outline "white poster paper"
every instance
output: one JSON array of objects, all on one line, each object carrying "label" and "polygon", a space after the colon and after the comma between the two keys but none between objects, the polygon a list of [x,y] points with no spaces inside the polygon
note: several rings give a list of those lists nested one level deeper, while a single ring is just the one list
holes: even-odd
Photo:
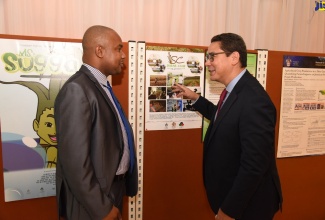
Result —
[{"label": "white poster paper", "polygon": [[284,56],[283,64],[281,102],[281,106],[279,130],[278,151],[277,158],[310,155],[325,154],[325,68],[325,57]]},{"label": "white poster paper", "polygon": [[183,97],[177,98],[175,93],[172,92],[171,86],[176,83],[182,84],[199,94],[203,93],[204,79],[204,51],[199,49],[148,46],[146,50],[146,95],[145,99],[146,103],[145,128],[147,130],[160,130],[183,129],[202,128],[202,118],[192,107],[192,101]]},{"label": "white poster paper", "polygon": [[51,196],[55,196],[55,174],[57,150],[56,146],[57,144],[54,117],[54,101],[59,90],[67,79],[79,69],[81,64],[82,48],[80,43],[56,42],[4,39],[0,39],[0,117],[3,165],[5,200],[6,202],[11,201]]}]

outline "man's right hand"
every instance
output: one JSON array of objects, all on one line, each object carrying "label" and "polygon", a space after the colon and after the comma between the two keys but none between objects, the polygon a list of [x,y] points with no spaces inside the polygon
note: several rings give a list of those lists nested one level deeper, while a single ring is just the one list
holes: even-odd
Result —
[{"label": "man's right hand", "polygon": [[194,101],[198,99],[200,95],[191,90],[185,86],[175,83],[172,87],[172,92],[174,92],[178,95],[176,96],[179,97],[183,96],[183,99],[190,99]]}]

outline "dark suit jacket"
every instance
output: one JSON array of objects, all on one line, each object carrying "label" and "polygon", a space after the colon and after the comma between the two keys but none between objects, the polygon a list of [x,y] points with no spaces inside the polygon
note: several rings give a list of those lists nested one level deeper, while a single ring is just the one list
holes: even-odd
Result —
[{"label": "dark suit jacket", "polygon": [[[118,118],[118,114],[102,87],[86,67],[82,66],[78,72],[71,76],[59,92],[55,102],[55,118],[58,142],[58,157],[56,173],[56,181],[57,201],[60,214],[66,214],[69,219],[101,219],[108,214],[114,204],[109,195],[110,191],[123,151],[124,146],[121,127]],[[126,179],[126,187],[127,195],[132,196],[136,195],[137,191],[137,165],[132,172],[128,173]]]},{"label": "dark suit jacket", "polygon": [[236,219],[267,219],[264,214],[271,217],[279,208],[279,206],[282,202],[282,196],[279,178],[275,161],[275,136],[276,110],[267,93],[257,80],[247,71],[238,82],[222,107],[214,124],[213,119],[218,107],[201,96],[193,106],[197,110],[205,117],[212,120],[206,134],[204,142],[204,151],[203,168],[204,182],[209,202],[213,211],[217,214],[219,207],[227,214]]}]

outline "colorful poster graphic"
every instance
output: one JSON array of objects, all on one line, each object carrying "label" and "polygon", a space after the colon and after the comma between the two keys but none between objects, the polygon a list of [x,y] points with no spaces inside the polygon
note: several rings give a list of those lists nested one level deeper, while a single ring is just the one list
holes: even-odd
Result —
[{"label": "colorful poster graphic", "polygon": [[145,99],[146,103],[145,128],[147,130],[160,130],[183,129],[202,128],[202,119],[200,115],[192,109],[192,101],[183,97],[178,98],[176,93],[172,92],[171,86],[176,83],[182,84],[199,94],[203,93],[204,69],[204,51],[199,49],[152,46],[146,46],[146,95]]},{"label": "colorful poster graphic", "polygon": [[278,149],[277,158],[300,156],[325,154],[325,57],[288,56],[284,56],[283,59],[282,85],[281,98],[281,107],[279,129]]},{"label": "colorful poster graphic", "polygon": [[51,196],[55,196],[55,173],[57,149],[56,135],[54,117],[54,101],[59,90],[67,79],[78,70],[81,64],[82,48],[80,43],[54,42],[23,40],[0,39],[0,117],[3,167],[5,200],[6,202],[11,201]]}]

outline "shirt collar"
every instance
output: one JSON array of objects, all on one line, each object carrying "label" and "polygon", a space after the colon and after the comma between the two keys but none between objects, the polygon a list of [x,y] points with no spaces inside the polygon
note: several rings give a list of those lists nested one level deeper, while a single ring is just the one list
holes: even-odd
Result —
[{"label": "shirt collar", "polygon": [[87,67],[97,80],[98,82],[104,86],[107,86],[107,80],[108,82],[107,78],[102,72],[95,68],[89,65],[90,64],[83,63],[84,66]]},{"label": "shirt collar", "polygon": [[246,72],[246,68],[239,73],[241,74],[239,74],[227,85],[226,89],[228,93],[228,94],[232,92],[233,89],[237,83],[244,74]]}]

